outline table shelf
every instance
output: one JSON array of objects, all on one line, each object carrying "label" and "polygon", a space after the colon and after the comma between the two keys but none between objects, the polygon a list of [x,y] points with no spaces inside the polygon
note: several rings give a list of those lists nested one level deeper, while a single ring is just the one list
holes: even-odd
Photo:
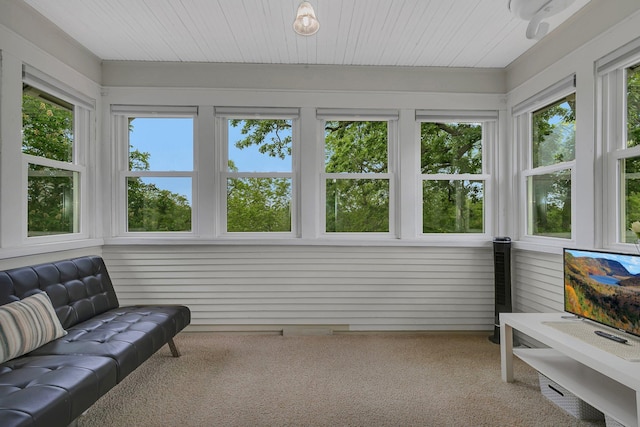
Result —
[{"label": "table shelf", "polygon": [[[563,387],[585,402],[627,427],[640,426],[639,406],[640,396],[640,362],[627,360],[550,326],[550,322],[576,322],[564,318],[561,313],[501,313],[500,320],[502,377],[504,381],[513,381],[513,356],[517,357],[549,379]],[[542,348],[513,348],[513,336],[516,331],[532,338],[546,347]]]},{"label": "table shelf", "polygon": [[550,348],[533,349],[527,348],[514,348],[513,354],[543,375],[565,388],[582,400],[604,413],[609,415],[626,426],[638,425],[635,391],[604,375]]}]

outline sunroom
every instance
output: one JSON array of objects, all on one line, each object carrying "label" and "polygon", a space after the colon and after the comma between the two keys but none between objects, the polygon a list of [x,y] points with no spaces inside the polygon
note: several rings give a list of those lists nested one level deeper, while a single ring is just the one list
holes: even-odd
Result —
[{"label": "sunroom", "polygon": [[[293,327],[342,331],[491,331],[494,327],[494,238],[510,237],[514,312],[563,311],[562,249],[566,247],[637,253],[631,223],[640,219],[637,168],[640,103],[640,4],[635,0],[576,1],[543,38],[526,39],[526,22],[510,14],[506,1],[499,8],[525,46],[504,65],[456,65],[455,57],[428,67],[424,57],[407,66],[403,54],[431,49],[426,29],[413,35],[423,47],[397,46],[396,65],[381,62],[365,65],[357,53],[364,42],[330,21],[339,14],[324,0],[314,3],[323,28],[313,36],[296,36],[288,20],[281,31],[295,61],[255,56],[243,63],[240,40],[234,57],[207,61],[189,56],[207,47],[186,45],[177,27],[168,53],[184,45],[173,61],[156,55],[140,41],[138,57],[109,46],[109,37],[83,30],[77,20],[99,14],[97,2],[74,2],[80,15],[71,15],[61,4],[31,0],[0,3],[0,153],[0,265],[5,268],[96,253],[105,259],[123,303],[180,303],[192,308],[194,331],[277,331]],[[453,2],[459,15],[470,18],[469,3],[480,13],[486,2]],[[113,16],[131,16],[153,5],[140,0],[128,12]],[[231,33],[221,33],[209,48],[231,43]],[[164,22],[170,2],[161,2],[156,21]],[[413,19],[390,6],[387,15],[396,19]],[[411,6],[426,16],[433,11],[415,0]],[[325,63],[327,50],[348,59]],[[47,128],[58,135],[53,143],[40,137]],[[357,15],[343,3],[343,23]],[[256,37],[246,26],[232,34],[249,38]],[[191,10],[191,29],[204,25]],[[245,18],[258,30],[261,24],[250,13]],[[371,10],[381,14],[383,2],[373,2]],[[298,3],[285,2],[293,18]],[[112,53],[101,58],[94,45]],[[80,42],[64,31],[85,35]],[[481,25],[491,27],[490,15]]]}]

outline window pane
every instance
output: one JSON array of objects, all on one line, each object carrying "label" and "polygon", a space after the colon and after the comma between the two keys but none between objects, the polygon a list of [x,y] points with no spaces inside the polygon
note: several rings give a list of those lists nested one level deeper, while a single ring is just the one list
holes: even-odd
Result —
[{"label": "window pane", "polygon": [[389,232],[389,179],[329,179],[326,183],[326,232]]},{"label": "window pane", "polygon": [[330,173],[386,173],[388,169],[388,122],[384,121],[330,121],[325,123],[325,172]]},{"label": "window pane", "polygon": [[552,165],[563,162],[575,160],[575,93],[555,103],[533,113],[532,118],[532,168]]},{"label": "window pane", "polygon": [[183,231],[191,231],[191,197],[192,179],[187,177],[174,177],[152,178],[129,177],[127,181],[128,225],[129,232]]},{"label": "window pane", "polygon": [[78,191],[79,173],[71,171],[29,164],[28,177],[28,237],[47,235],[74,233],[78,232]]},{"label": "window pane", "polygon": [[636,221],[640,221],[640,157],[621,160],[621,189],[624,193],[619,198],[622,202],[621,210],[624,216],[621,226],[622,237],[621,242],[626,243],[635,243],[638,238],[630,229],[632,223]]},{"label": "window pane", "polygon": [[428,180],[423,182],[423,233],[482,233],[484,229],[484,181],[454,180]]},{"label": "window pane", "polygon": [[228,171],[233,172],[292,172],[292,120],[277,119],[245,120],[233,119],[228,121]]},{"label": "window pane", "polygon": [[74,118],[73,105],[26,85],[23,90],[22,111],[22,151],[27,154],[59,161],[68,162],[73,162],[73,142],[74,138],[73,127]]},{"label": "window pane", "polygon": [[528,228],[528,234],[532,235],[565,238],[571,238],[571,182],[570,169],[561,172],[527,177],[529,207]]},{"label": "window pane", "polygon": [[287,178],[232,178],[227,180],[227,232],[291,232],[291,179]]},{"label": "window pane", "polygon": [[456,174],[469,173],[478,174],[482,173],[482,125],[475,123],[421,123],[421,169],[423,174],[433,174],[437,173]]},{"label": "window pane", "polygon": [[129,124],[129,169],[133,171],[193,171],[193,118],[131,118]]},{"label": "window pane", "polygon": [[627,69],[627,147],[632,147],[640,144],[640,64]]}]

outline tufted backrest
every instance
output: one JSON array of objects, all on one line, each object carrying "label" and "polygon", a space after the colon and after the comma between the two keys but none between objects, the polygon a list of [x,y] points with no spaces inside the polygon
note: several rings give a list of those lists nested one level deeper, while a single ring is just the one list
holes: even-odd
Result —
[{"label": "tufted backrest", "polygon": [[0,305],[20,300],[41,291],[45,291],[51,300],[62,326],[66,329],[76,324],[113,308],[117,308],[119,304],[111,281],[102,258],[98,256],[88,256],[78,258],[0,271]]}]

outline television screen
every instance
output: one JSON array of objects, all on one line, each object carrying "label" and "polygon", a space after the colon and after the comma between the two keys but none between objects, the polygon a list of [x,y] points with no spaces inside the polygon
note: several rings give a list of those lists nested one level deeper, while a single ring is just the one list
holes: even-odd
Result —
[{"label": "television screen", "polygon": [[614,328],[640,337],[640,256],[599,251],[570,249],[564,248],[564,310],[570,313]]}]

